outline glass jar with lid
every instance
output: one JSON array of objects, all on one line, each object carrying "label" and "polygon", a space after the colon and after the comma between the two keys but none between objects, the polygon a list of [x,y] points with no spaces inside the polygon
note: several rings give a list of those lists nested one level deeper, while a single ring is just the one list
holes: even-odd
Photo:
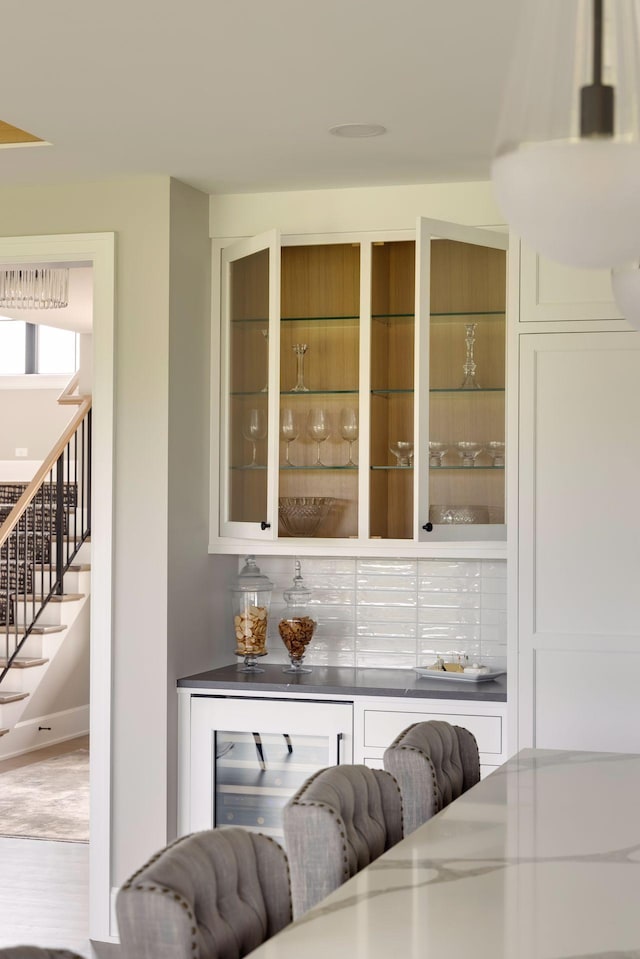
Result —
[{"label": "glass jar with lid", "polygon": [[267,639],[268,616],[273,584],[260,570],[253,555],[245,557],[245,564],[238,576],[234,585],[230,587],[236,644],[235,655],[245,657],[240,672],[263,672],[256,662],[257,658],[267,655],[266,643]]},{"label": "glass jar with lid", "polygon": [[290,657],[290,665],[283,668],[283,672],[290,673],[310,673],[311,669],[302,665],[306,649],[312,638],[317,624],[309,614],[308,606],[311,595],[311,590],[307,588],[303,581],[300,562],[296,560],[293,586],[283,592],[286,607],[278,626],[280,635]]}]

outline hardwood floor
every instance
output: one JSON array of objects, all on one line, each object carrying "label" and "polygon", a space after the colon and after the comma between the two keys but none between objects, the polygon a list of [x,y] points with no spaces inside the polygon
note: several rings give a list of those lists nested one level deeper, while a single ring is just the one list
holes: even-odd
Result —
[{"label": "hardwood floor", "polygon": [[[89,943],[89,843],[0,837],[0,948],[26,944],[69,949],[88,959],[115,957],[120,953],[119,946]],[[0,773],[89,745],[89,737],[82,737],[0,762]]]},{"label": "hardwood floor", "polygon": [[0,837],[0,946],[28,944],[70,949],[86,957],[91,957],[88,923],[88,900],[89,844]]}]

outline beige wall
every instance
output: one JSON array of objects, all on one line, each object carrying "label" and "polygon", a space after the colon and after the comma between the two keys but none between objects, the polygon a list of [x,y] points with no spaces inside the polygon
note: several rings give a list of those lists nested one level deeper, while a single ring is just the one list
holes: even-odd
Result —
[{"label": "beige wall", "polygon": [[421,216],[478,226],[501,225],[504,221],[495,204],[490,183],[486,182],[447,184],[421,184],[406,186],[283,192],[277,193],[222,195],[210,197],[210,235],[217,238],[250,236],[276,227],[284,234],[407,229],[415,229],[417,216]]},{"label": "beige wall", "polygon": [[31,389],[0,389],[0,460],[15,460],[15,448],[25,448],[29,451],[26,455],[29,460],[43,460],[75,413],[75,408],[58,404],[57,399],[62,389]]}]

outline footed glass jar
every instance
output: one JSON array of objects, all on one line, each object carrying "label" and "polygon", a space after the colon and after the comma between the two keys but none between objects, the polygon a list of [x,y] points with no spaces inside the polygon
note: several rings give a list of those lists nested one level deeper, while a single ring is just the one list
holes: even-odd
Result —
[{"label": "footed glass jar", "polygon": [[312,638],[317,624],[309,614],[308,605],[312,592],[304,585],[301,573],[301,562],[295,561],[295,574],[292,588],[283,592],[283,596],[287,605],[278,626],[280,635],[290,657],[290,665],[282,668],[284,673],[310,673],[311,669],[302,665],[306,649]]},{"label": "footed glass jar", "polygon": [[230,587],[236,643],[235,655],[245,657],[241,672],[264,672],[257,664],[257,658],[267,655],[266,643],[267,637],[268,616],[273,584],[266,576],[261,573],[255,562],[254,556],[247,556],[244,565],[234,585]]}]

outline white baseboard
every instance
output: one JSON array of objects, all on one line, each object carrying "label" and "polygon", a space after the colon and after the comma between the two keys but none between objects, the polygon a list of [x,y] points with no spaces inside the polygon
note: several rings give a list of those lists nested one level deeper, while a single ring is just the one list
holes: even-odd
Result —
[{"label": "white baseboard", "polygon": [[[89,705],[85,705],[18,723],[8,734],[0,738],[0,759],[8,759],[51,745],[88,734],[89,730]],[[46,729],[39,729],[39,727],[51,727]]]},{"label": "white baseboard", "polygon": [[110,897],[110,937],[111,941],[119,942],[119,937],[116,910],[115,906],[116,904],[116,897],[120,887],[112,887]]}]

